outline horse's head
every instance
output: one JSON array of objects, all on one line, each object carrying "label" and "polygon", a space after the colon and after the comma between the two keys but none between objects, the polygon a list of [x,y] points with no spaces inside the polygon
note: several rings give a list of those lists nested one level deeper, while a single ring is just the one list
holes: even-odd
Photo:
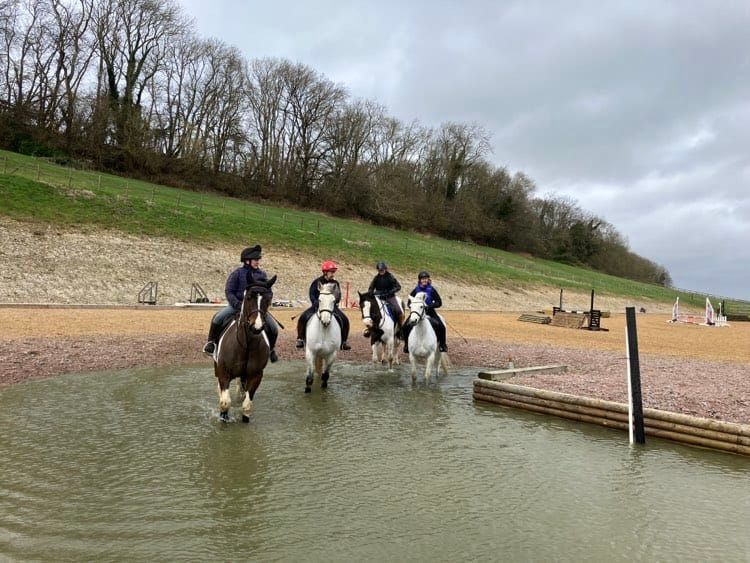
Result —
[{"label": "horse's head", "polygon": [[413,297],[409,297],[408,306],[410,312],[407,321],[408,324],[416,324],[423,318],[426,312],[426,293],[422,292],[418,292]]},{"label": "horse's head", "polygon": [[319,298],[317,314],[321,322],[324,326],[328,326],[331,322],[336,300],[335,289],[336,285],[332,283],[320,284],[319,282],[318,286],[319,294]]},{"label": "horse's head", "polygon": [[363,293],[359,292],[359,307],[364,325],[369,328],[374,326],[378,326],[380,321],[380,311],[374,295],[370,292]]},{"label": "horse's head", "polygon": [[246,288],[240,313],[240,323],[250,328],[253,333],[260,333],[263,329],[265,325],[265,317],[271,302],[271,298],[272,294],[270,290],[271,286],[275,283],[277,277],[275,276],[269,280],[259,281],[254,281]]}]

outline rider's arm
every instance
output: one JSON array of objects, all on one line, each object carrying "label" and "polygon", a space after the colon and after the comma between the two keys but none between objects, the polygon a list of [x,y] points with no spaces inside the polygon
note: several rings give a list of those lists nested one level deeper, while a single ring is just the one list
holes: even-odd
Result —
[{"label": "rider's arm", "polygon": [[394,295],[401,291],[401,286],[397,279],[395,277],[391,277],[393,282],[391,292],[392,290],[392,295]]},{"label": "rider's arm", "polygon": [[317,306],[319,299],[320,293],[318,287],[318,279],[316,278],[311,284],[309,290],[309,297],[312,305]]},{"label": "rider's arm", "polygon": [[242,270],[238,269],[231,273],[227,280],[225,287],[225,295],[229,304],[235,309],[239,309],[241,306],[241,301],[235,296],[239,286],[239,277]]},{"label": "rider's arm", "polygon": [[432,302],[431,307],[434,309],[440,308],[442,305],[442,301],[440,296],[436,289],[433,286],[432,291]]}]

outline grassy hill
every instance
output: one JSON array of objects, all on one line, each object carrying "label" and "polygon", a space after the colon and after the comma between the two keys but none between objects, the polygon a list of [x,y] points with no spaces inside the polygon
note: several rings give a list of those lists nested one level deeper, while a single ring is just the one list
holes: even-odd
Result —
[{"label": "grassy hill", "polygon": [[0,214],[16,219],[71,226],[94,225],[138,235],[160,236],[198,243],[216,242],[243,245],[249,240],[259,240],[277,247],[323,255],[336,256],[351,263],[368,264],[384,259],[400,271],[416,271],[426,268],[441,278],[458,279],[492,287],[530,287],[547,286],[585,292],[594,289],[597,293],[672,303],[678,294],[685,305],[702,306],[705,296],[627,280],[589,270],[514,254],[491,248],[375,226],[358,221],[330,217],[324,214],[255,203],[223,196],[182,190],[97,172],[89,172],[58,165],[42,159],[0,151]]}]

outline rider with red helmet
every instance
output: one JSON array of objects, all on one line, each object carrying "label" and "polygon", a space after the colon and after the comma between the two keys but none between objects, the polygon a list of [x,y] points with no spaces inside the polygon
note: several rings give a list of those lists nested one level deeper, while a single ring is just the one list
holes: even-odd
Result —
[{"label": "rider with red helmet", "polygon": [[341,299],[341,291],[339,283],[334,277],[337,270],[337,266],[335,262],[331,260],[326,260],[321,265],[322,275],[311,282],[309,290],[309,297],[312,305],[300,315],[297,324],[297,335],[296,348],[303,348],[307,322],[316,311],[318,307],[320,293],[319,286],[325,284],[334,284],[334,293],[336,297],[334,310],[333,314],[341,326],[341,332],[342,342],[341,347],[344,351],[352,349],[347,342],[350,328],[348,318],[339,307],[339,303]]}]

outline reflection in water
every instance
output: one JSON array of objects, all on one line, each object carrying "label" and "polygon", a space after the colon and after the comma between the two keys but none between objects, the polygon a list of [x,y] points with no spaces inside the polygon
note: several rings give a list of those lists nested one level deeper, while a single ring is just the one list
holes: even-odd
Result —
[{"label": "reflection in water", "polygon": [[219,423],[214,379],[209,367],[125,371],[95,375],[73,375],[0,389],[0,558],[43,560],[252,558],[258,560],[325,560],[572,559],[605,560],[746,559],[750,556],[750,541],[746,523],[750,520],[750,460],[650,439],[645,448],[630,448],[624,433],[492,406],[474,405],[471,399],[472,370],[454,373],[430,384],[412,382],[406,365],[391,373],[374,366],[336,363],[328,390],[304,394],[304,367],[300,362],[270,366],[256,396],[251,423],[242,424],[235,406],[233,423]]}]

